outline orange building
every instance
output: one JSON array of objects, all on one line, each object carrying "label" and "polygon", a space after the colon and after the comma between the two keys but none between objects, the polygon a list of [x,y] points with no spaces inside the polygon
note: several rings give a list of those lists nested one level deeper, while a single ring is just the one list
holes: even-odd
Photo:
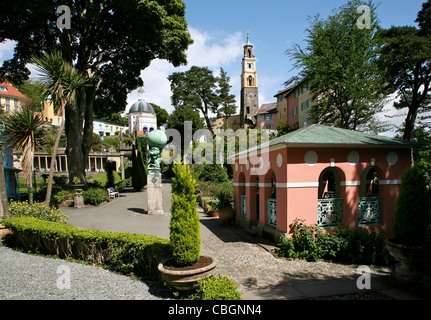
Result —
[{"label": "orange building", "polygon": [[392,223],[403,172],[411,163],[411,150],[413,144],[406,141],[321,125],[311,125],[270,141],[267,149],[256,151],[260,161],[251,160],[250,150],[234,155],[234,187],[236,220],[239,225],[255,231],[260,236],[270,235],[277,241],[281,234],[289,235],[291,225],[296,218],[305,220],[305,224],[314,225],[328,230],[337,226],[358,227],[367,227],[378,226],[384,228],[387,236],[393,236]]}]

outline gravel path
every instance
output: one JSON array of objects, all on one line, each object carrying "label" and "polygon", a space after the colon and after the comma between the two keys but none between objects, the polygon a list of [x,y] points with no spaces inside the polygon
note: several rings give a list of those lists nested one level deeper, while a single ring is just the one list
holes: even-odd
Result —
[{"label": "gravel path", "polygon": [[[216,219],[208,217],[201,213],[201,228],[202,240],[201,252],[217,257],[219,262],[215,273],[228,277],[236,282],[240,292],[270,287],[276,290],[277,287],[306,283],[311,283],[331,280],[350,279],[355,281],[358,277],[357,266],[331,263],[323,261],[315,262],[308,262],[304,260],[290,260],[277,258],[271,253],[252,241],[246,241],[243,234],[239,233],[239,229],[232,226],[224,226]],[[372,275],[387,275],[391,273],[390,268],[380,267],[371,267]],[[205,232],[203,228],[211,229],[211,232]]]},{"label": "gravel path", "polygon": [[124,276],[116,274],[102,268],[70,262],[63,260],[25,254],[6,247],[0,247],[0,300],[160,300],[165,290],[158,284],[146,283]]}]

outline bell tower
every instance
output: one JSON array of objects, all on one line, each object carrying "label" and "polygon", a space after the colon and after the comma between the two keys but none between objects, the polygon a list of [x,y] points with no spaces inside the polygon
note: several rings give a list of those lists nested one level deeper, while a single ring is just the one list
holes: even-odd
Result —
[{"label": "bell tower", "polygon": [[253,51],[254,48],[250,41],[249,37],[249,33],[247,30],[247,42],[244,48],[244,55],[242,61],[241,88],[241,99],[240,106],[241,128],[249,127],[253,127],[256,123],[256,117],[257,111],[259,107],[258,100],[258,84],[257,79],[256,58]]}]

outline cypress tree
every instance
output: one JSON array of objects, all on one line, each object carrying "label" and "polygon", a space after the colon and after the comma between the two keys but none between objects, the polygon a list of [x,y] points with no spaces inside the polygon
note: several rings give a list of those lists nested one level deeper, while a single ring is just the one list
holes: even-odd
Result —
[{"label": "cypress tree", "polygon": [[402,178],[400,190],[396,208],[393,229],[396,238],[405,244],[411,245],[415,245],[423,243],[426,237],[428,227],[431,221],[430,218],[430,214],[431,206],[425,179],[423,173],[416,167],[412,168],[407,168]]},{"label": "cypress tree", "polygon": [[147,181],[147,174],[142,152],[141,146],[138,142],[137,146],[137,150],[135,146],[132,147],[132,164],[133,170],[132,181],[132,185],[135,190],[139,191],[146,185]]},{"label": "cypress tree", "polygon": [[199,259],[200,253],[200,233],[199,216],[197,212],[197,201],[196,192],[197,182],[193,177],[189,166],[179,164],[175,164],[173,168],[175,176],[172,182],[172,201],[170,227],[170,242],[172,247],[173,255],[176,265],[181,266],[185,266],[193,264]]}]

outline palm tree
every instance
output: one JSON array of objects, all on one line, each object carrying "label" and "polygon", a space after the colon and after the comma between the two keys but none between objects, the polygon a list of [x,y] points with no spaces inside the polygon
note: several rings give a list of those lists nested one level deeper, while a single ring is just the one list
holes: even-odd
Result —
[{"label": "palm tree", "polygon": [[37,64],[37,69],[40,73],[41,80],[45,85],[47,89],[47,93],[51,94],[54,102],[54,106],[57,106],[57,113],[62,115],[62,122],[57,134],[54,145],[52,149],[52,154],[48,181],[45,202],[48,206],[50,201],[52,191],[53,175],[55,168],[55,161],[60,138],[65,126],[65,110],[67,103],[71,107],[75,107],[77,89],[87,81],[87,77],[76,70],[73,65],[64,60],[60,51],[54,51],[50,53],[44,52],[41,56],[33,57],[33,61]]},{"label": "palm tree", "polygon": [[34,110],[30,105],[24,104],[19,110],[6,114],[3,119],[5,124],[5,134],[7,141],[6,140],[7,145],[15,147],[23,152],[22,169],[26,181],[28,186],[29,196],[29,202],[33,203],[33,197],[32,176],[34,168],[34,154],[36,146],[41,142],[43,136],[43,132],[42,128],[43,120]]}]

